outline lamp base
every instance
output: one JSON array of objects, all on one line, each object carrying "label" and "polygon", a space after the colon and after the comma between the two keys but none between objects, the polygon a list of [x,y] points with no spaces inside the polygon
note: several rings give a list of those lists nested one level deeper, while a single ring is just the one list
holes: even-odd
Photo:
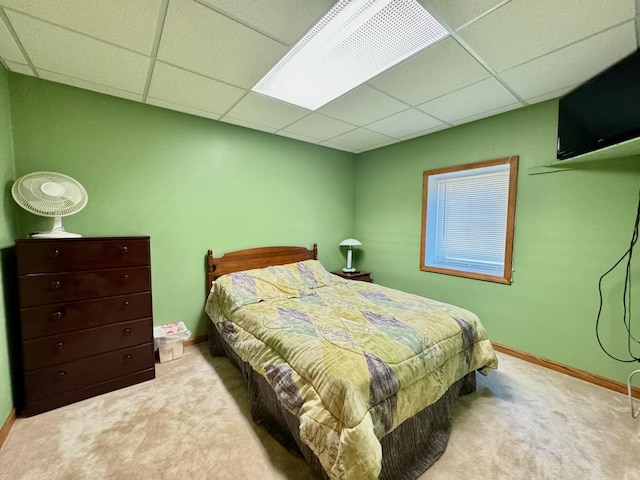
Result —
[{"label": "lamp base", "polygon": [[48,232],[39,232],[30,234],[28,238],[53,239],[76,238],[81,238],[83,235],[64,231],[50,231]]},{"label": "lamp base", "polygon": [[343,272],[348,273],[353,273],[357,271],[355,268],[346,268],[346,267],[342,269]]}]

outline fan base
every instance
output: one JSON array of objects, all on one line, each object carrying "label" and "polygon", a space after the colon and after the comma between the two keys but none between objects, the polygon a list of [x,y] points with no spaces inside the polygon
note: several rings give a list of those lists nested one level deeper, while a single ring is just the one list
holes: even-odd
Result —
[{"label": "fan base", "polygon": [[28,238],[43,239],[52,239],[73,238],[81,238],[82,235],[74,233],[63,231],[52,231],[50,232],[41,232],[30,234]]}]

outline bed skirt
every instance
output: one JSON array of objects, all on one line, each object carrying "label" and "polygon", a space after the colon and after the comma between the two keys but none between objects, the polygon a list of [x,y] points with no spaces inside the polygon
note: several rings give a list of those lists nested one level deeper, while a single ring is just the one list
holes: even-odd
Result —
[{"label": "bed skirt", "polygon": [[[451,410],[458,396],[473,393],[476,389],[475,371],[470,373],[452,385],[438,401],[402,423],[395,429],[380,440],[382,447],[382,469],[379,479],[384,480],[415,480],[440,458],[446,448],[449,439]],[[262,426],[282,445],[294,455],[303,457],[312,468],[323,479],[329,479],[313,451],[300,440],[298,418],[283,407],[269,383],[247,363],[243,361],[227,343],[223,341],[213,323],[209,321],[209,349],[212,356],[227,356],[230,360],[243,374],[247,382],[251,413],[254,422]]]}]

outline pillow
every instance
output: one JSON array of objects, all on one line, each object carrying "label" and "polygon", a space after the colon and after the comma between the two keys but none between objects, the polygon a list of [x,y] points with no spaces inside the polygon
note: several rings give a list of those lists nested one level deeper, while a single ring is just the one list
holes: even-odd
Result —
[{"label": "pillow", "polygon": [[227,312],[230,313],[243,306],[264,301],[298,296],[299,292],[288,283],[279,278],[266,268],[243,271],[227,274],[220,277],[214,282],[214,292],[218,295],[220,303]]},{"label": "pillow", "polygon": [[302,296],[305,290],[317,288],[335,283],[336,278],[324,269],[321,263],[315,260],[309,260],[301,262],[237,272],[221,276],[214,283],[214,292],[218,296],[221,307],[229,314],[243,306],[264,301],[276,300],[282,298],[292,298]]},{"label": "pillow", "polygon": [[308,260],[290,264],[268,267],[267,269],[271,271],[275,276],[288,284],[293,288],[300,289],[313,289],[329,285],[335,282],[335,278],[329,273],[319,261],[315,260]]}]

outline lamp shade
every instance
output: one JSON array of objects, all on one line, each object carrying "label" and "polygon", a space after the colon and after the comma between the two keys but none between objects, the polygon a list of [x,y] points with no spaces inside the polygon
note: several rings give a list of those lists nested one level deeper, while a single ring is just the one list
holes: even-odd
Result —
[{"label": "lamp shade", "polygon": [[342,241],[339,245],[342,246],[358,246],[362,245],[361,242],[355,239],[351,238],[350,238]]}]

